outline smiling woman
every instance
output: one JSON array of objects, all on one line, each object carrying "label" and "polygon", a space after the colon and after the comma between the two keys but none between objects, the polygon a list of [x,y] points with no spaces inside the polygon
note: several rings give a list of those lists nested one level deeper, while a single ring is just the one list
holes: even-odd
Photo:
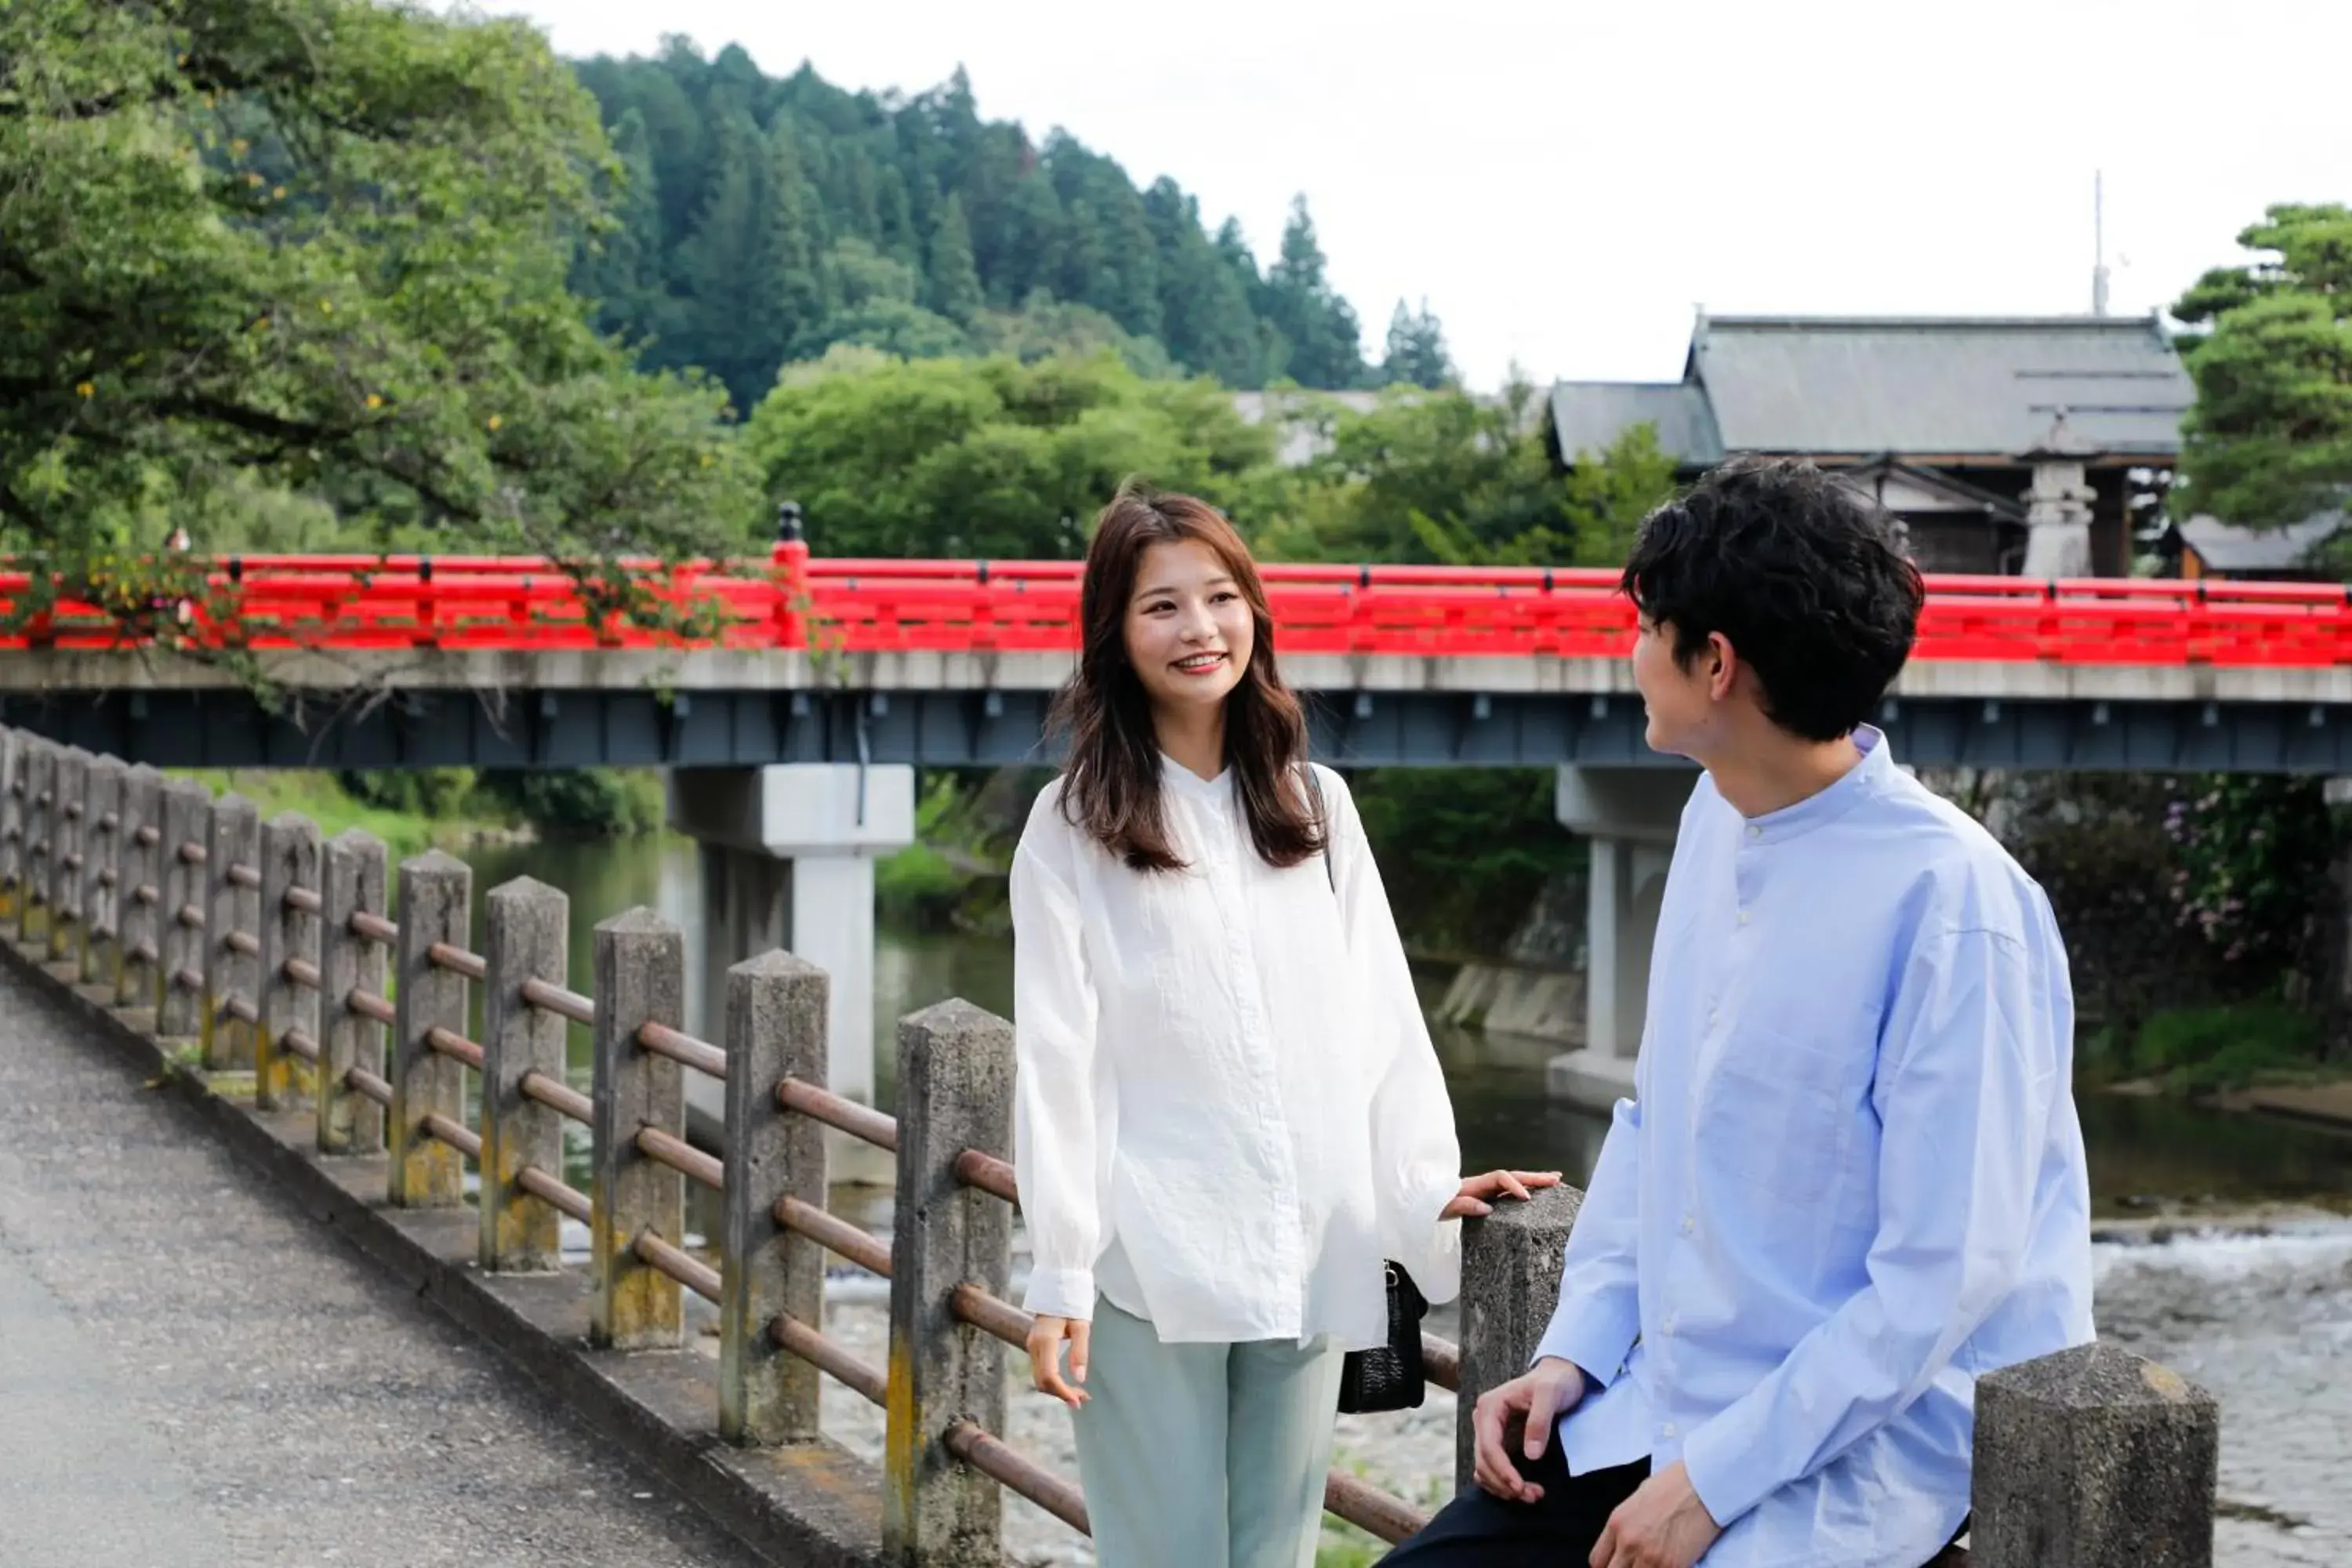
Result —
[{"label": "smiling woman", "polygon": [[1307,751],[1304,710],[1278,676],[1271,614],[1255,563],[1233,525],[1209,503],[1188,496],[1151,496],[1129,485],[1105,509],[1090,547],[1081,595],[1082,653],[1078,671],[1057,702],[1055,721],[1070,734],[1070,769],[1065,800],[1070,819],[1136,869],[1173,870],[1182,866],[1170,844],[1158,785],[1163,754],[1202,778],[1215,778],[1230,766],[1254,847],[1273,867],[1294,867],[1323,848],[1322,837],[1299,773]]},{"label": "smiling woman", "polygon": [[1276,670],[1273,626],[1255,567],[1229,522],[1205,501],[1124,489],[1099,518],[1081,586],[1082,655],[1058,714],[1070,731],[1070,771],[1037,798],[1011,868],[1017,1070],[1016,1164],[1032,1247],[1030,1361],[1040,1388],[1069,1404],[1095,1540],[1103,1563],[1130,1568],[1298,1562],[1313,1544],[1339,1409],[1374,1407],[1345,1377],[1345,1352],[1382,1347],[1400,1323],[1412,1335],[1411,1289],[1441,1303],[1459,1291],[1458,1220],[1559,1176],[1500,1171],[1464,1180],[1451,1106],[1381,879],[1344,780],[1307,761],[1303,711]]}]

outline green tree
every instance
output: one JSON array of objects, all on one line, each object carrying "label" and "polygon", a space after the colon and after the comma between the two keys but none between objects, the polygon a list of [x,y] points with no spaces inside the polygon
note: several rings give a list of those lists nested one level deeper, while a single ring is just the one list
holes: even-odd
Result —
[{"label": "green tree", "polygon": [[1281,558],[1477,565],[1621,563],[1642,516],[1671,492],[1674,468],[1646,427],[1626,434],[1605,454],[1585,454],[1565,480],[1555,471],[1540,432],[1540,400],[1532,385],[1516,379],[1499,398],[1480,398],[1458,389],[1391,388],[1366,413],[1327,405],[1318,432],[1325,447],[1306,468],[1280,480],[1275,519],[1259,531],[1260,547]]},{"label": "green tree", "polygon": [[1402,299],[1393,310],[1379,379],[1385,384],[1412,384],[1433,389],[1451,384],[1457,379],[1438,319],[1430,311],[1425,299],[1417,311],[1409,311]]},{"label": "green tree", "polygon": [[2173,309],[2175,316],[2202,331],[2181,345],[2198,397],[2184,425],[2179,497],[2191,510],[2250,526],[2289,524],[2343,500],[2352,489],[2352,207],[2281,204],[2238,237],[2242,247],[2259,253],[2252,262],[2209,271]]},{"label": "green tree", "polygon": [[933,230],[929,257],[929,300],[932,310],[954,321],[968,324],[985,306],[985,297],[973,257],[971,236],[960,195],[950,193],[944,200]]},{"label": "green tree", "polygon": [[1279,258],[1269,270],[1262,289],[1262,313],[1286,347],[1279,373],[1307,387],[1341,390],[1360,384],[1364,380],[1360,324],[1351,307],[1331,289],[1326,275],[1327,265],[1304,195],[1296,198],[1282,238]]},{"label": "green tree", "polygon": [[693,233],[681,244],[678,261],[694,309],[689,342],[695,363],[726,384],[736,407],[749,406],[764,389],[762,369],[770,378],[782,357],[782,346],[775,342],[767,308],[774,281],[761,270],[769,250],[765,208],[768,179],[765,142],[748,115],[738,113],[718,123],[714,142],[716,152],[704,205]]},{"label": "green tree", "polygon": [[[835,342],[887,342],[895,352],[959,353],[971,345],[936,325],[942,319],[984,341],[982,315],[1038,317],[1038,301],[1097,313],[1118,327],[1122,356],[1138,364],[1165,361],[1238,387],[1261,387],[1273,376],[1330,389],[1366,384],[1355,311],[1332,289],[1304,205],[1295,212],[1276,266],[1263,273],[1236,224],[1204,229],[1196,201],[1168,179],[1139,191],[1119,164],[1058,130],[1035,145],[1019,124],[980,120],[965,73],[915,96],[844,91],[804,66],[783,79],[766,79],[738,47],[707,60],[684,40],[669,39],[655,59],[591,58],[577,67],[620,143],[625,119],[637,120],[660,231],[660,289],[615,289],[604,258],[584,250],[576,263],[578,287],[604,302],[606,327],[638,343],[648,367],[703,366],[723,375],[741,407],[767,389],[776,355],[808,360]],[[859,240],[914,274],[917,316],[827,299],[805,309],[804,265],[782,259],[772,235],[783,188],[802,190],[790,226],[820,259],[843,239]],[[790,135],[800,179],[770,178],[764,203],[743,151],[746,122],[774,141]],[[772,324],[743,314],[751,300],[794,324],[779,352]],[[713,257],[744,258],[721,279]],[[772,231],[765,260],[758,256],[762,222]],[[856,322],[833,322],[835,311],[863,312]]]},{"label": "green tree", "polygon": [[614,333],[635,331],[657,338],[670,326],[674,315],[664,281],[662,225],[658,184],[644,119],[633,109],[623,116],[612,133],[618,171],[607,198],[614,222],[600,238],[590,238],[586,256],[574,276],[575,289],[596,304],[599,329]]},{"label": "green tree", "polygon": [[1268,468],[1271,435],[1241,420],[1226,393],[1207,381],[1148,381],[1108,352],[1084,358],[1055,355],[1027,365],[1012,359],[903,359],[856,347],[837,347],[821,363],[791,369],[751,418],[746,438],[775,499],[794,498],[806,508],[813,547],[830,555],[1069,557],[1083,548],[1085,526],[1129,474],[1237,506]]},{"label": "green tree", "polygon": [[1058,301],[1040,290],[1017,311],[984,311],[971,325],[972,348],[983,355],[1008,354],[1027,364],[1055,355],[1088,356],[1106,348],[1111,351],[1139,374],[1157,379],[1179,374],[1167,350],[1155,339],[1129,334],[1110,316],[1091,307]]},{"label": "green tree", "polygon": [[1250,286],[1202,230],[1197,202],[1166,177],[1156,182],[1144,196],[1144,218],[1161,257],[1161,316],[1167,349],[1181,363],[1234,386],[1255,387],[1263,382],[1266,353],[1250,302]]},{"label": "green tree", "polygon": [[1582,566],[1616,568],[1627,562],[1643,520],[1673,494],[1676,481],[1676,460],[1661,447],[1654,426],[1644,422],[1623,430],[1605,451],[1579,453],[1568,474],[1564,507],[1571,545],[1568,563]]},{"label": "green tree", "polygon": [[753,327],[762,351],[756,384],[737,407],[748,408],[769,389],[780,364],[821,333],[827,309],[819,261],[820,226],[815,196],[806,179],[796,125],[789,116],[779,115],[767,134],[762,247],[756,264],[761,285]]},{"label": "green tree", "polygon": [[754,504],[712,391],[689,378],[638,374],[565,288],[564,261],[575,233],[604,227],[593,183],[617,172],[587,94],[525,24],[456,22],[354,0],[244,0],[241,4],[48,2],[0,8],[0,522],[6,549],[41,552],[69,583],[138,617],[148,595],[124,548],[151,546],[166,517],[190,524],[200,544],[257,489],[324,498],[378,535],[549,554],[565,563],[602,603],[647,609],[617,552],[705,550],[737,538]]}]

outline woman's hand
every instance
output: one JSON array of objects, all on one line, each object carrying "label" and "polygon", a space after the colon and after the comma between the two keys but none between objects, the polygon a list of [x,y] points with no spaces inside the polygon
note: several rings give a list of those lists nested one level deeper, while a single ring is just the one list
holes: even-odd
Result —
[{"label": "woman's hand", "polygon": [[[1025,1343],[1036,1388],[1077,1409],[1090,1397],[1082,1388],[1087,1372],[1090,1327],[1089,1321],[1049,1315],[1036,1316]],[[1066,1338],[1069,1344],[1069,1381],[1061,1374],[1061,1346]]]},{"label": "woman's hand", "polygon": [[1483,1216],[1491,1213],[1493,1201],[1504,1196],[1525,1202],[1532,1195],[1530,1191],[1557,1185],[1562,1181],[1562,1172],[1517,1172],[1499,1170],[1464,1179],[1455,1196],[1448,1202],[1441,1214],[1441,1219]]}]

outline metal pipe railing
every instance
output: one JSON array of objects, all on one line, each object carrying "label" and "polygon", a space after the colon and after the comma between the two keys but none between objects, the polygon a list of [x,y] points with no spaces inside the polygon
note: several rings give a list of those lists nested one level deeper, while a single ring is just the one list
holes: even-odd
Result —
[{"label": "metal pipe railing", "polygon": [[655,1128],[640,1126],[632,1142],[642,1154],[715,1192],[723,1192],[725,1184],[723,1162],[689,1145],[686,1141]]},{"label": "metal pipe railing", "polygon": [[786,1078],[778,1084],[774,1094],[779,1105],[847,1133],[885,1151],[897,1151],[897,1125],[890,1116],[796,1079]]},{"label": "metal pipe railing", "polygon": [[641,1026],[636,1037],[638,1044],[646,1049],[711,1077],[724,1079],[727,1072],[727,1055],[720,1048],[663,1025],[649,1023]]}]

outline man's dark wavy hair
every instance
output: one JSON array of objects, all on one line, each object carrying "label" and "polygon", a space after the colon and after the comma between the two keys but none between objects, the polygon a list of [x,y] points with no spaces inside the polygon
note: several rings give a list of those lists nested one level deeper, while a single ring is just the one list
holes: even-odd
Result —
[{"label": "man's dark wavy hair", "polygon": [[1816,742],[1839,740],[1866,721],[1909,657],[1925,593],[1919,574],[1905,552],[1893,518],[1864,492],[1801,460],[1746,458],[1718,467],[1682,497],[1661,506],[1645,520],[1620,583],[1647,621],[1672,626],[1677,661],[1685,666],[1719,633],[1759,679],[1768,716],[1785,731]]}]

